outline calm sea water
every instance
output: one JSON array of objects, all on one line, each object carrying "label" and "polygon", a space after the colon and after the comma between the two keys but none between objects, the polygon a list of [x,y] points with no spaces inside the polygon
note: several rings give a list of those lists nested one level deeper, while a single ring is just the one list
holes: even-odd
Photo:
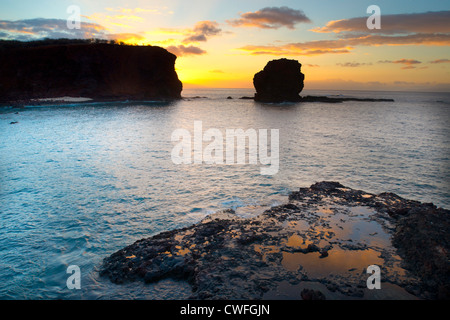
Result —
[{"label": "calm sea water", "polygon": [[[339,94],[359,97],[394,98],[395,102],[347,102],[340,104],[315,103],[270,105],[236,98],[254,95],[252,90],[207,89],[183,91],[184,98],[205,97],[180,101],[169,104],[150,103],[71,104],[51,107],[31,106],[21,109],[0,109],[0,299],[95,299],[99,298],[128,299],[178,299],[188,297],[190,290],[187,285],[168,280],[154,285],[137,284],[118,286],[98,277],[96,271],[104,257],[139,239],[167,230],[196,223],[208,214],[220,209],[262,204],[270,205],[279,204],[289,192],[322,180],[336,180],[347,186],[375,193],[394,192],[401,196],[450,208],[449,184],[450,176],[450,93],[350,92],[304,92],[308,94],[327,95]],[[280,129],[280,169],[275,176],[260,175],[260,165],[175,165],[171,159],[171,133],[176,129],[185,128],[192,132],[195,120],[202,120],[204,130],[215,127],[223,132],[227,129]],[[82,271],[81,290],[69,290],[66,286],[68,265],[78,265]]]}]

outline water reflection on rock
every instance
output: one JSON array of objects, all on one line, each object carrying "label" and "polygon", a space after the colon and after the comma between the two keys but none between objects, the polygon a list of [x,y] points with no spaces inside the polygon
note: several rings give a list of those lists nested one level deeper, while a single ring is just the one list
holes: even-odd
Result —
[{"label": "water reflection on rock", "polygon": [[[148,283],[167,278],[182,279],[191,284],[193,290],[192,299],[269,299],[282,296],[290,299],[319,297],[327,299],[390,299],[437,298],[437,291],[432,291],[414,267],[422,257],[402,258],[405,247],[398,239],[398,232],[404,227],[402,217],[412,210],[419,210],[423,216],[432,214],[434,219],[441,219],[443,225],[430,229],[431,239],[439,241],[448,225],[448,211],[414,201],[403,199],[393,194],[370,195],[362,191],[346,188],[336,182],[322,182],[292,193],[288,203],[267,209],[259,215],[246,218],[237,215],[234,210],[228,210],[209,216],[200,223],[190,227],[162,233],[151,238],[140,240],[105,259],[100,273],[116,283],[143,280]],[[367,289],[367,267],[375,264],[381,268],[381,290],[375,293]],[[438,268],[433,283],[440,293],[445,293],[446,283]],[[439,255],[432,262],[441,267]],[[419,248],[427,252],[435,249],[431,248]],[[307,283],[314,284],[315,289],[308,287]],[[298,287],[303,293],[293,289]]]}]

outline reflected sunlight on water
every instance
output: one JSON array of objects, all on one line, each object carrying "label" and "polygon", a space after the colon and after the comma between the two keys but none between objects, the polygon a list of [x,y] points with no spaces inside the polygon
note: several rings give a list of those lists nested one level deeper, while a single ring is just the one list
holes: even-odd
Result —
[{"label": "reflected sunlight on water", "polygon": [[[170,282],[165,282],[163,289],[128,291],[130,287],[118,287],[96,278],[96,269],[104,257],[137,240],[167,230],[194,224],[218,209],[235,208],[244,217],[255,213],[244,206],[268,206],[278,204],[289,192],[321,180],[334,180],[350,187],[373,193],[394,192],[404,197],[450,207],[448,188],[450,155],[449,112],[450,98],[448,94],[350,92],[352,96],[394,98],[396,102],[361,102],[266,105],[236,98],[252,95],[252,90],[185,90],[184,97],[206,96],[206,99],[189,99],[167,104],[136,103],[76,104],[55,107],[31,106],[21,109],[0,109],[0,196],[1,218],[0,250],[1,254],[0,298],[99,298],[109,296],[122,298],[139,297],[183,296],[188,291],[178,294]],[[204,129],[216,128],[224,132],[227,128],[280,129],[280,170],[275,176],[261,176],[258,165],[175,165],[171,160],[171,133],[178,128],[193,129],[194,120],[202,120]],[[80,265],[84,285],[78,293],[65,288],[67,265]],[[375,232],[369,222],[352,230],[339,230],[340,220],[335,220],[332,229],[358,238],[358,233]],[[286,254],[285,263],[294,269],[300,254]],[[298,221],[298,230],[310,227]],[[323,208],[322,213],[328,215],[333,208]],[[353,261],[351,253],[344,260]],[[318,258],[312,254],[308,259]]]}]

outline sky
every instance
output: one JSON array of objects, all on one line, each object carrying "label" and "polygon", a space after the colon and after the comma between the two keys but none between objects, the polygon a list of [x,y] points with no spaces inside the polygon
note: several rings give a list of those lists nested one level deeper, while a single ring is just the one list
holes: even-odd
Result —
[{"label": "sky", "polygon": [[[177,55],[176,70],[185,88],[205,87],[224,88],[253,88],[253,75],[263,69],[268,61],[283,58],[298,60],[302,65],[302,71],[305,75],[305,89],[345,90],[450,91],[450,0],[411,1],[373,0],[369,1],[325,0],[318,1],[220,0],[151,0],[105,1],[69,0],[0,0],[0,39],[11,39],[25,41],[46,38],[92,38],[113,39],[132,44],[160,46]],[[375,4],[380,10],[380,19],[374,21],[373,12],[367,8]],[[67,21],[74,21],[80,18],[80,28],[69,29]],[[368,19],[370,25],[379,20],[379,28],[368,29]]]}]

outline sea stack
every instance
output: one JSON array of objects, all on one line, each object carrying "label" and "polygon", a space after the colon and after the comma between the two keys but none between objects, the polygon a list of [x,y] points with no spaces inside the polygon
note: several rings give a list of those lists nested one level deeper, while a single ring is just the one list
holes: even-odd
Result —
[{"label": "sea stack", "polygon": [[254,100],[261,102],[296,102],[301,100],[299,94],[302,90],[304,86],[304,75],[301,71],[301,64],[296,60],[284,59],[273,60],[267,63],[263,70],[254,75],[253,82],[256,92]]}]

